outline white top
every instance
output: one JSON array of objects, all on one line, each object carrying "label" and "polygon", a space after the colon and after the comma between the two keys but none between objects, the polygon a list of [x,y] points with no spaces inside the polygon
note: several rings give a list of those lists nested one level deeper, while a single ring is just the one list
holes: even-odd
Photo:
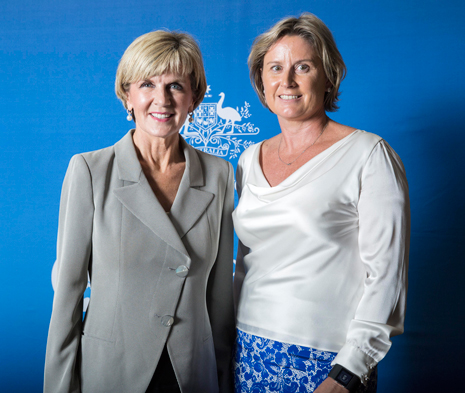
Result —
[{"label": "white top", "polygon": [[260,144],[253,145],[240,156],[237,172],[237,188],[240,199],[233,216],[235,229],[240,241],[236,267],[235,285],[237,304],[237,326],[243,331],[275,340],[339,353],[334,361],[358,375],[364,380],[369,372],[386,354],[391,345],[390,337],[402,333],[406,300],[410,218],[407,180],[401,160],[389,145],[377,135],[357,130],[313,158],[277,186],[271,187],[264,176],[259,163]]}]

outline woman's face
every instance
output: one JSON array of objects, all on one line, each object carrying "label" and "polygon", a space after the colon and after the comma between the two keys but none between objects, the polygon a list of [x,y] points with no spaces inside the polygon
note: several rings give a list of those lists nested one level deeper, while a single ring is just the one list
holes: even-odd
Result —
[{"label": "woman's face", "polygon": [[295,121],[303,121],[308,120],[315,116],[321,116],[324,112],[324,97],[328,82],[324,72],[322,61],[317,55],[313,47],[304,38],[297,36],[284,36],[273,45],[265,55],[262,72],[262,79],[264,87],[266,103],[271,110],[277,115],[280,120]]},{"label": "woman's face", "polygon": [[189,76],[169,73],[158,76],[154,76],[149,79],[132,83],[127,94],[127,106],[129,110],[134,110],[136,122],[136,131],[143,133],[147,136],[152,136],[166,138],[177,134],[183,125],[189,112],[193,112],[194,99]]}]

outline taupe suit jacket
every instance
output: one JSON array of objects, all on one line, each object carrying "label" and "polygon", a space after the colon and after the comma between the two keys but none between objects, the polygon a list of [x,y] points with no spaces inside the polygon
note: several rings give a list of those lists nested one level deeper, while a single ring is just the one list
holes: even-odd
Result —
[{"label": "taupe suit jacket", "polygon": [[[64,181],[60,209],[57,252],[58,277],[47,345],[44,392],[79,392],[88,393],[111,392],[131,393],[146,392],[165,343],[182,392],[232,392],[231,361],[235,330],[232,295],[233,233],[231,215],[234,206],[232,165],[223,160],[196,150],[180,138],[186,160],[186,166],[169,218],[160,205],[143,173],[129,132],[114,146],[93,152],[77,155],[72,158]],[[88,271],[91,278],[91,300],[82,323],[83,295],[86,288]]]}]

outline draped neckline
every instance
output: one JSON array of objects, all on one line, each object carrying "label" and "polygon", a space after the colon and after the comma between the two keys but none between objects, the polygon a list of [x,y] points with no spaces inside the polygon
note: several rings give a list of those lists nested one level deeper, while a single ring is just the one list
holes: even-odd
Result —
[{"label": "draped neckline", "polygon": [[253,165],[256,169],[256,175],[258,176],[257,183],[254,188],[256,187],[270,190],[277,190],[291,187],[303,177],[322,163],[334,152],[347,143],[353,136],[362,130],[357,129],[333,144],[312,158],[278,184],[274,186],[271,186],[265,176],[259,159],[262,145],[264,141],[258,143],[252,159]]}]

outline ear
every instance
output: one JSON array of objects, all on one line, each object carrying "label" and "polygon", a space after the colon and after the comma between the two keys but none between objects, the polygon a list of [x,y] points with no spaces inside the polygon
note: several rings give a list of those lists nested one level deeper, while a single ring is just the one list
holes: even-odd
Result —
[{"label": "ear", "polygon": [[130,91],[128,91],[130,90],[126,91],[126,106],[128,110],[132,110],[133,108],[133,107],[130,95]]},{"label": "ear", "polygon": [[263,90],[262,90],[264,97],[265,95],[265,90],[263,80],[263,68],[260,68],[260,72],[261,84],[263,88]]},{"label": "ear", "polygon": [[326,78],[325,91],[328,92],[330,91],[333,85],[332,84],[329,80],[330,79]]},{"label": "ear", "polygon": [[191,104],[188,108],[188,113],[190,113],[194,111],[195,99],[195,97],[192,98],[192,102]]}]

